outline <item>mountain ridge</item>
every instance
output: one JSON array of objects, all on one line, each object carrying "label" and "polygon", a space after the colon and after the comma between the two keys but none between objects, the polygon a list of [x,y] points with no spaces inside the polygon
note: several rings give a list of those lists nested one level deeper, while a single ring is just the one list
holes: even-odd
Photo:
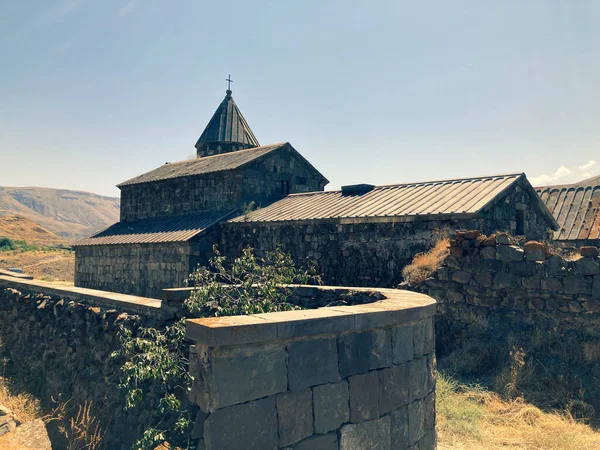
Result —
[{"label": "mountain ridge", "polygon": [[18,215],[35,222],[47,230],[68,241],[74,241],[88,236],[111,225],[119,220],[120,199],[84,191],[30,186],[17,187],[13,186],[0,186],[0,216]]}]

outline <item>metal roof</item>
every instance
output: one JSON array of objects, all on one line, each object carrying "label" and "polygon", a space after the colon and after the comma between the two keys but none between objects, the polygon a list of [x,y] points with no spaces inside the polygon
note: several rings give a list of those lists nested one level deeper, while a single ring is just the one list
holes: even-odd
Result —
[{"label": "metal roof", "polygon": [[230,142],[239,143],[249,147],[257,147],[260,145],[232,97],[229,89],[226,96],[219,106],[195,145],[198,149],[202,143],[221,142]]},{"label": "metal roof", "polygon": [[230,222],[256,222],[365,217],[381,217],[476,213],[482,210],[500,194],[525,174],[510,174],[485,177],[378,186],[365,193],[353,195],[344,195],[342,191],[332,191],[292,194],[275,203],[231,220]]},{"label": "metal roof", "polygon": [[587,240],[600,239],[600,182],[585,186],[580,184],[557,186],[550,186],[536,189],[542,201],[552,213],[559,225],[559,230],[554,233],[554,240]]},{"label": "metal roof", "polygon": [[78,241],[73,246],[113,245],[126,244],[181,242],[186,241],[203,232],[208,228],[231,217],[237,212],[233,209],[210,211],[180,216],[168,216],[128,222],[118,222],[105,230],[89,238]]},{"label": "metal roof", "polygon": [[156,181],[223,171],[239,168],[259,158],[283,147],[290,144],[284,142],[245,150],[241,150],[233,152],[165,164],[151,171],[133,178],[117,185],[119,187]]}]

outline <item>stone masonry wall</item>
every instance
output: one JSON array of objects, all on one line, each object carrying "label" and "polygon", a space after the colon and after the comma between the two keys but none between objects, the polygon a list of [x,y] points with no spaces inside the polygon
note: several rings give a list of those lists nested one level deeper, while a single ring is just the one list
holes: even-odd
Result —
[{"label": "stone masonry wall", "polygon": [[476,218],[467,220],[395,221],[391,219],[383,222],[370,222],[366,220],[342,221],[337,219],[314,221],[251,223],[227,223],[222,225],[219,246],[223,254],[229,257],[237,257],[245,246],[250,246],[256,249],[258,253],[274,249],[280,244],[283,251],[290,253],[297,263],[305,264],[309,261],[314,261],[319,273],[323,274],[324,283],[329,285],[390,287],[397,286],[402,280],[401,272],[403,267],[410,262],[415,254],[426,250],[445,228],[456,229],[469,229],[478,227],[480,221]]},{"label": "stone masonry wall", "polygon": [[437,324],[439,347],[443,348],[447,342],[461,340],[460,335],[473,326],[504,337],[508,333],[529,332],[534,328],[556,331],[557,335],[563,332],[575,330],[588,334],[597,332],[597,325],[600,319],[600,262],[596,247],[582,248],[582,257],[575,260],[567,260],[551,251],[546,245],[538,242],[514,244],[512,238],[505,234],[486,236],[474,231],[459,233],[451,242],[450,255],[440,269],[419,288],[439,302]]},{"label": "stone masonry wall", "polygon": [[191,261],[198,262],[203,248],[186,242],[181,243],[137,244],[91,246],[84,246],[76,247],[75,273],[75,285],[79,287],[109,291],[154,298],[162,298],[162,289],[185,286],[185,280],[189,275]]},{"label": "stone masonry wall", "polygon": [[[110,308],[85,304],[55,295],[44,295],[35,290],[29,291],[3,287],[8,283],[3,281],[0,291],[0,337],[3,353],[9,360],[7,372],[22,385],[26,385],[48,411],[58,406],[54,401],[63,402],[70,400],[69,407],[73,408],[91,401],[94,415],[100,410],[106,413],[101,424],[109,429],[107,448],[116,449],[129,449],[134,441],[141,437],[147,423],[151,421],[154,411],[141,407],[128,411],[124,410],[123,398],[118,387],[123,361],[119,358],[111,358],[111,353],[119,347],[118,331],[120,327],[130,329],[135,337],[140,327],[157,325],[157,314],[143,315]],[[148,396],[156,395],[151,392],[144,392]]]},{"label": "stone masonry wall", "polygon": [[[270,156],[238,170],[223,171],[194,176],[176,178],[149,183],[126,185],[121,188],[121,221],[130,221],[162,216],[181,215],[202,211],[235,208],[239,208],[253,200],[257,205],[265,205],[277,200],[288,193],[318,191],[323,190],[324,184],[323,178],[312,167],[285,148]],[[287,182],[286,192],[282,192],[282,181]]]},{"label": "stone masonry wall", "polygon": [[195,378],[190,399],[201,407],[193,430],[194,438],[200,438],[205,450],[259,449],[264,450],[356,450],[360,449],[403,450],[430,450],[436,447],[435,420],[435,364],[433,330],[434,304],[430,298],[406,291],[381,290],[387,298],[372,304],[234,317],[188,320],[187,337],[196,343],[190,356],[190,372]]},{"label": "stone masonry wall", "polygon": [[522,217],[523,234],[530,239],[549,240],[552,224],[545,212],[542,203],[525,177],[516,182],[514,186],[498,197],[485,210],[480,213],[482,220],[479,230],[487,234],[503,231],[513,235],[517,235],[517,211],[521,211]]}]

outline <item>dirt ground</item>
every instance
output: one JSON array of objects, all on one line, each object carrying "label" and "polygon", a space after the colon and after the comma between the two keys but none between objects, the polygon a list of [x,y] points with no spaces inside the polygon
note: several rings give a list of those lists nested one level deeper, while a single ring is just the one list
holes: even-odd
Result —
[{"label": "dirt ground", "polygon": [[52,251],[43,251],[21,252],[16,251],[0,252],[0,268],[7,269],[10,267],[22,268],[26,273],[34,276],[34,278],[46,281],[54,281],[72,285],[74,280],[74,252],[67,250],[54,250]]}]

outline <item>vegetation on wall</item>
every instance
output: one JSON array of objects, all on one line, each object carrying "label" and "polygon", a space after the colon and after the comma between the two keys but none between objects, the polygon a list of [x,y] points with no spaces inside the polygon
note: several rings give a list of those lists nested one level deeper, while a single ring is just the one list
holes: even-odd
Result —
[{"label": "vegetation on wall", "polygon": [[[125,397],[125,406],[129,409],[137,408],[143,402],[154,401],[154,418],[145,431],[143,437],[136,442],[134,449],[152,449],[165,441],[186,449],[191,448],[190,429],[195,413],[188,405],[187,396],[193,380],[188,372],[189,345],[185,340],[185,320],[181,320],[164,329],[144,328],[135,337],[126,327],[121,330],[122,348],[112,356],[126,358],[122,368],[123,373],[120,386]],[[229,263],[214,246],[215,255],[210,261],[209,267],[198,268],[189,278],[194,289],[186,304],[190,317],[210,317],[234,315],[244,315],[298,309],[295,305],[288,303],[289,289],[281,288],[281,284],[313,284],[321,282],[312,269],[301,269],[295,266],[290,256],[279,249],[266,253],[264,257],[257,256],[251,247],[244,249],[242,255]]]}]

